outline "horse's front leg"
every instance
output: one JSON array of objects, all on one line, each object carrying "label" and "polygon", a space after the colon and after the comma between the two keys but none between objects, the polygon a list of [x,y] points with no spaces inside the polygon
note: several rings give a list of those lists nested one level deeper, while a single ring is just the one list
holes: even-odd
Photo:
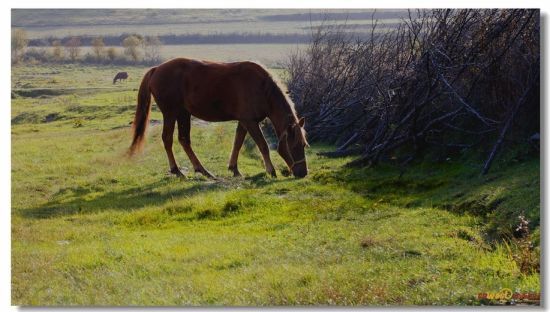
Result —
[{"label": "horse's front leg", "polygon": [[251,136],[254,140],[258,147],[263,157],[264,163],[267,173],[274,177],[276,177],[275,169],[271,161],[269,153],[269,148],[264,136],[260,128],[259,123],[255,122],[247,122],[243,123],[246,129]]},{"label": "horse's front leg", "polygon": [[216,178],[210,172],[205,169],[195,154],[191,147],[190,130],[191,122],[191,118],[190,113],[185,111],[179,115],[177,119],[178,127],[178,139],[183,148],[191,162],[195,171],[195,172],[199,172],[205,176],[211,178]]},{"label": "horse's front leg", "polygon": [[240,121],[237,126],[233,147],[229,162],[228,169],[233,172],[234,177],[242,176],[238,169],[238,160],[239,152],[242,146],[247,133],[246,129]]}]

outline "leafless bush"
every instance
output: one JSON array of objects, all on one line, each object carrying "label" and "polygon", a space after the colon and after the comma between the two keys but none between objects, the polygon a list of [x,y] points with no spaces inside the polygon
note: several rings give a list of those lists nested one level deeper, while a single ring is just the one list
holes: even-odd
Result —
[{"label": "leafless bush", "polygon": [[77,60],[80,54],[81,48],[81,42],[79,37],[73,37],[65,43],[65,49],[71,61],[74,62]]},{"label": "leafless bush", "polygon": [[18,63],[21,58],[21,57],[25,50],[28,44],[27,34],[25,30],[21,29],[15,29],[12,31],[11,40],[11,47],[12,63]]},{"label": "leafless bush", "polygon": [[[486,147],[490,152],[483,171],[487,172],[496,153],[510,130],[539,131],[539,10],[425,10],[413,12],[392,31],[378,32],[374,21],[370,39],[357,39],[342,27],[327,24],[317,29],[307,50],[293,54],[288,63],[288,88],[300,114],[306,117],[311,141],[319,140],[335,143],[340,147],[332,155],[342,155],[358,151],[362,156],[352,164],[375,164],[384,157],[393,156],[403,163],[408,162],[427,149],[462,149],[477,146]],[[517,125],[518,117],[528,121]]]},{"label": "leafless bush", "polygon": [[159,38],[158,36],[147,36],[149,37],[145,37],[142,41],[142,47],[144,51],[144,61],[151,63],[159,63],[161,60],[161,51],[162,43]]},{"label": "leafless bush", "polygon": [[105,45],[102,37],[97,37],[92,40],[92,49],[94,54],[97,61],[101,61],[102,60],[104,55]]},{"label": "leafless bush", "polygon": [[142,37],[139,37],[135,35],[132,35],[127,37],[123,40],[122,44],[124,47],[124,54],[130,57],[131,57],[134,62],[137,62],[140,57],[140,54],[139,47],[142,41]]}]

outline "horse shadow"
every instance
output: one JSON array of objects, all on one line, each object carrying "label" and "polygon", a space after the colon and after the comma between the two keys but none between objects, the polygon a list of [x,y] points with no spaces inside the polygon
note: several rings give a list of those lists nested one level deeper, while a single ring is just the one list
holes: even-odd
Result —
[{"label": "horse shadow", "polygon": [[166,180],[159,180],[159,181],[146,185],[131,188],[120,191],[109,191],[97,196],[93,197],[94,188],[72,187],[61,189],[51,197],[54,199],[36,207],[24,209],[19,212],[21,216],[31,219],[42,219],[77,215],[98,213],[104,211],[132,211],[141,209],[150,206],[158,206],[174,199],[191,196],[197,193],[212,192],[223,188],[224,186],[220,183],[193,183],[186,187],[183,183],[181,188],[174,190],[158,190],[167,184]]},{"label": "horse shadow", "polygon": [[34,219],[43,219],[97,213],[105,211],[124,211],[128,212],[152,206],[160,206],[170,201],[184,197],[190,197],[199,193],[203,194],[221,190],[235,189],[240,186],[256,188],[265,186],[282,181],[279,179],[268,177],[264,172],[239,179],[229,178],[219,178],[215,180],[195,180],[193,184],[182,183],[181,188],[165,190],[161,189],[170,183],[170,179],[162,179],[149,184],[118,191],[108,191],[94,197],[94,193],[99,193],[98,188],[77,186],[60,189],[52,196],[52,200],[38,206],[20,210],[19,214],[25,218]]}]

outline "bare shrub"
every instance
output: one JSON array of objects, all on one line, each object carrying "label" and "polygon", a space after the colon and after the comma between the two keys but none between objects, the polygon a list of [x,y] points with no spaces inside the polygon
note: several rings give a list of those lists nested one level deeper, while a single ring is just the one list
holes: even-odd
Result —
[{"label": "bare shrub", "polygon": [[52,43],[52,48],[53,46],[52,52],[52,56],[54,61],[57,62],[62,61],[64,56],[63,57],[63,52],[61,42],[60,40],[54,40]]},{"label": "bare shrub", "polygon": [[148,36],[150,37],[145,37],[142,41],[142,47],[144,51],[144,61],[153,64],[160,62],[161,58],[160,50],[162,46],[162,42],[160,41],[159,37],[155,36]]},{"label": "bare shrub", "polygon": [[12,31],[11,38],[11,45],[12,63],[16,63],[19,62],[22,56],[23,55],[28,44],[28,40],[26,31],[22,29],[15,29]]},{"label": "bare shrub", "polygon": [[65,49],[67,53],[68,56],[72,62],[75,62],[78,58],[80,54],[81,47],[81,43],[80,38],[76,37],[71,37],[65,44]]},{"label": "bare shrub", "polygon": [[107,49],[107,58],[108,58],[110,62],[112,62],[116,59],[117,55],[116,49],[113,47],[111,47]]},{"label": "bare shrub", "polygon": [[[314,32],[308,49],[291,55],[287,67],[289,72],[288,89],[299,113],[309,119],[306,124],[311,141],[319,140],[334,143],[340,147],[330,155],[343,155],[358,151],[362,156],[352,164],[375,164],[385,157],[397,158],[404,165],[425,151],[437,151],[442,155],[458,150],[480,147],[490,152],[483,171],[487,172],[493,158],[509,132],[527,136],[539,129],[539,32],[539,10],[426,10],[413,12],[391,31],[377,32],[375,21],[369,39],[360,39],[347,32],[345,27],[325,23]],[[520,118],[528,121],[519,123]]]},{"label": "bare shrub", "polygon": [[92,49],[94,54],[97,61],[101,61],[102,60],[104,55],[105,45],[102,37],[97,37],[92,40]]},{"label": "bare shrub", "polygon": [[122,44],[124,48],[124,54],[130,57],[134,62],[138,61],[140,57],[140,53],[139,48],[142,42],[141,38],[135,35],[130,35],[123,40]]}]

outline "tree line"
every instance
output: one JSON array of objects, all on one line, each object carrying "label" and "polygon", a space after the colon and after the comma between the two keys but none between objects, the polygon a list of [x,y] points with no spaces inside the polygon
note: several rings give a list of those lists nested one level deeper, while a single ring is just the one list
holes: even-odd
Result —
[{"label": "tree line", "polygon": [[[162,41],[156,36],[126,35],[117,45],[123,49],[121,54],[114,46],[107,46],[103,37],[99,36],[95,37],[86,37],[85,40],[79,36],[73,36],[61,39],[52,39],[48,41],[48,45],[43,45],[39,47],[28,45],[33,40],[29,40],[26,31],[22,29],[14,29],[12,33],[11,45],[12,63],[27,62],[50,62],[59,63],[68,62],[126,64],[154,64],[161,61],[161,53]],[[87,44],[91,48],[91,52],[83,53],[83,47]]]},{"label": "tree line", "polygon": [[[231,33],[214,33],[204,34],[198,33],[176,34],[168,34],[155,36],[165,45],[200,44],[236,44],[273,43],[308,43],[311,35],[294,33],[280,34],[260,32],[253,33],[251,32],[233,32]],[[60,38],[51,37],[36,39],[30,39],[28,45],[32,47],[51,46],[52,42],[59,40],[63,45],[73,37],[69,36]],[[102,38],[105,44],[109,46],[116,46],[121,44],[125,38],[132,35],[142,37],[138,34],[123,34],[114,36],[103,36]],[[96,36],[83,35],[79,37],[83,46],[91,46]]]}]

